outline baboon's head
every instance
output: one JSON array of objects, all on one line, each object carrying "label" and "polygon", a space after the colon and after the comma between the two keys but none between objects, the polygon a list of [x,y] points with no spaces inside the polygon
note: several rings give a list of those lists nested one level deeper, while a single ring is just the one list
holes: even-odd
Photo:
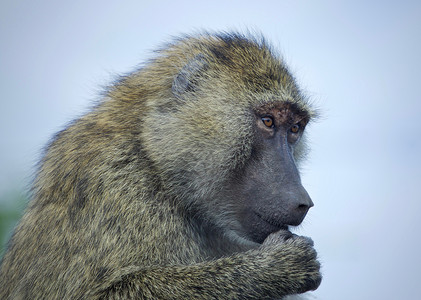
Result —
[{"label": "baboon's head", "polygon": [[236,34],[215,36],[206,34],[199,37],[182,39],[161,51],[161,55],[148,67],[151,72],[164,79],[156,84],[162,86],[146,105],[148,109],[143,124],[143,139],[145,148],[168,189],[201,220],[219,225],[229,235],[260,243],[271,233],[288,226],[300,224],[313,203],[301,183],[296,164],[305,152],[303,133],[306,126],[315,113],[302,95],[293,78],[280,58],[275,55],[264,41]]}]

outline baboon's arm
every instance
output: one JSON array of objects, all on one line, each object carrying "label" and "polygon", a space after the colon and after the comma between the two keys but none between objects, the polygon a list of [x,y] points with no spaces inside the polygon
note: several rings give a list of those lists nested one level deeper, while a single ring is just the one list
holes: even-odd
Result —
[{"label": "baboon's arm", "polygon": [[259,250],[252,250],[216,260],[187,266],[176,266],[143,268],[137,267],[128,268],[117,274],[110,284],[101,291],[101,299],[238,299],[261,299],[285,296],[291,294],[302,293],[306,291],[316,289],[320,283],[319,264],[316,259],[316,251],[304,241],[297,239],[295,242],[274,247],[265,247],[263,251]]}]

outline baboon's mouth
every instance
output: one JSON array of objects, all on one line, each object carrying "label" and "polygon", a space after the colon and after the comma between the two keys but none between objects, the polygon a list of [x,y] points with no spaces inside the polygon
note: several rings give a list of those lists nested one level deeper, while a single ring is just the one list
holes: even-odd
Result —
[{"label": "baboon's mouth", "polygon": [[264,216],[258,213],[259,212],[254,212],[261,220],[272,227],[273,227],[273,231],[270,232],[275,232],[281,230],[288,230],[288,225]]}]

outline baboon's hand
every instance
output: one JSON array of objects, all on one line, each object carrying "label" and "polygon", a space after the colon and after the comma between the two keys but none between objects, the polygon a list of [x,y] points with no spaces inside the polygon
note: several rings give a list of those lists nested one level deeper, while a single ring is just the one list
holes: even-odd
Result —
[{"label": "baboon's hand", "polygon": [[[294,283],[290,286],[294,286],[295,290],[293,293],[302,293],[311,290],[315,290],[320,285],[322,277],[320,271],[320,264],[317,259],[317,253],[313,247],[314,243],[310,238],[296,235],[286,230],[280,230],[280,231],[270,234],[265,240],[261,248],[270,248],[274,253],[273,257],[275,261],[275,266],[279,266],[279,270],[273,270],[275,274],[282,271],[286,275],[286,279]],[[282,277],[284,275],[278,274]]]},{"label": "baboon's hand", "polygon": [[287,240],[294,237],[295,236],[296,237],[297,235],[291,233],[290,231],[282,229],[269,235],[264,241],[263,244],[264,246],[267,245],[284,243]]},{"label": "baboon's hand", "polygon": [[310,246],[314,246],[314,243],[311,238],[303,236],[299,236],[290,232],[289,230],[282,229],[278,231],[271,234],[264,240],[263,245],[266,246],[264,245],[278,244],[283,243],[290,239],[296,239],[298,238],[306,240],[307,242]]}]

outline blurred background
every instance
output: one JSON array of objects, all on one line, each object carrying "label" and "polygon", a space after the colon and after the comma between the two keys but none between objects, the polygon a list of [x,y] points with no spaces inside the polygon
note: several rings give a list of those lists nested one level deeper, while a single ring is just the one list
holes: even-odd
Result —
[{"label": "blurred background", "polygon": [[312,237],[323,264],[324,279],[319,289],[312,294],[318,299],[418,299],[421,264],[421,198],[420,194],[421,176],[421,98],[421,1],[293,1],[281,0],[265,1],[228,0],[198,1],[101,1],[3,0],[0,7],[0,254],[27,200],[28,188],[43,148],[54,133],[85,112],[99,99],[102,88],[113,81],[115,75],[130,72],[154,55],[152,51],[174,36],[199,30],[260,30],[283,55],[303,88],[322,110],[324,116],[308,129],[312,152],[302,169],[302,181],[316,204],[296,233]]}]

